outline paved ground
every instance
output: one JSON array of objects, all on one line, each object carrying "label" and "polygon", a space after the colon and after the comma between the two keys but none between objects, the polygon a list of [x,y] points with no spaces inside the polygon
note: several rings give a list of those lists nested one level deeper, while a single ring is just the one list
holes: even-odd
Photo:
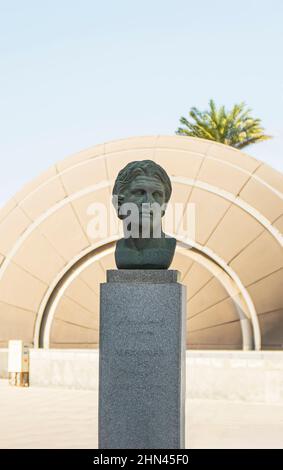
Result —
[{"label": "paved ground", "polygon": [[[97,444],[97,396],[91,391],[85,391],[31,387],[32,388],[16,388],[9,386],[7,380],[0,380],[0,448],[95,448]],[[187,437],[188,448],[283,448],[283,405],[267,405],[218,401],[190,400],[188,404]]]}]

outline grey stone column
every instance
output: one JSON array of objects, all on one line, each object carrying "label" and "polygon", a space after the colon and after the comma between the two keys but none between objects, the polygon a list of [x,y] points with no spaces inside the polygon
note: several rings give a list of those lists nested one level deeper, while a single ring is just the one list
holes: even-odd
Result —
[{"label": "grey stone column", "polygon": [[178,282],[178,271],[170,270],[108,270],[106,283],[101,284],[100,295],[100,346],[99,369],[99,448],[128,449],[150,449],[157,448],[172,449],[185,448],[185,369],[186,297],[185,287]]}]

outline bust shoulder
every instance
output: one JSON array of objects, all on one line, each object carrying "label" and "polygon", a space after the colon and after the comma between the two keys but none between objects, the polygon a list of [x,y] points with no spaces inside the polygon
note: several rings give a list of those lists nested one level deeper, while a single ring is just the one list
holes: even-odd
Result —
[{"label": "bust shoulder", "polygon": [[166,245],[172,249],[176,247],[176,242],[177,242],[176,238],[166,235],[167,236],[163,239],[166,241]]}]

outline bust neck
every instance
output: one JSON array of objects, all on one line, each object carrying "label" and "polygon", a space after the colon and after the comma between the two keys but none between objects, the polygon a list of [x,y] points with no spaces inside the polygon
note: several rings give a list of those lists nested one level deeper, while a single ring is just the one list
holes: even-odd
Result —
[{"label": "bust neck", "polygon": [[144,238],[140,237],[136,238],[129,237],[124,239],[125,243],[125,246],[131,249],[135,249],[139,251],[149,248],[152,248],[160,246],[160,239],[165,239],[165,234],[162,230],[161,233],[161,237],[159,238],[150,238],[152,237]]}]

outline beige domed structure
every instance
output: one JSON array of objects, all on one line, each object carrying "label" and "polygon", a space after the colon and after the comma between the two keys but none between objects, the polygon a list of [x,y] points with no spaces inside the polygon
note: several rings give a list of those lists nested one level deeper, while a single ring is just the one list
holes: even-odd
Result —
[{"label": "beige domed structure", "polygon": [[154,136],[122,140],[99,145],[70,157],[53,166],[12,198],[0,213],[0,324],[1,328],[0,347],[6,347],[8,339],[22,339],[34,347],[59,348],[98,348],[99,284],[105,281],[105,269],[114,268],[114,249],[118,234],[109,232],[105,237],[90,238],[88,228],[93,213],[90,207],[93,202],[107,203],[110,209],[110,194],[116,174],[127,162],[140,159],[151,159],[161,164],[170,175],[173,185],[172,202],[195,205],[195,237],[184,239],[181,234],[181,220],[173,235],[179,240],[172,268],[180,270],[182,282],[187,285],[188,295],[187,348],[204,349],[283,349],[283,257],[282,242],[283,220],[283,176],[265,164],[237,150],[214,142],[178,136]]}]

